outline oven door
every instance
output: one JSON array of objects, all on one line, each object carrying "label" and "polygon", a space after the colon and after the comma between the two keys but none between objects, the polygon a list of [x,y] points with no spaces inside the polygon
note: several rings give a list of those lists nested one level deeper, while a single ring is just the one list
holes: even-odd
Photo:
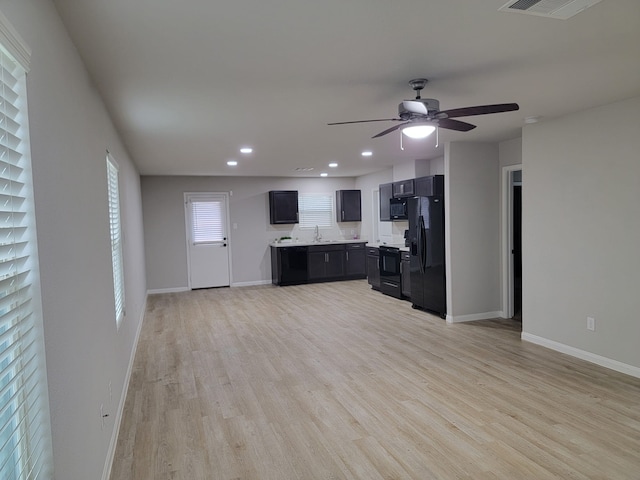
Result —
[{"label": "oven door", "polygon": [[400,266],[401,258],[399,249],[391,247],[386,247],[380,246],[379,251],[380,281],[380,290],[384,293],[398,298],[402,298],[401,287],[401,277]]}]

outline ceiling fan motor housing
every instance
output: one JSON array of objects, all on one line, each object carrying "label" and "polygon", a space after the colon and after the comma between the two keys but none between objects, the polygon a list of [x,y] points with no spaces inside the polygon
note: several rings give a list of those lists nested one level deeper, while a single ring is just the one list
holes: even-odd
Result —
[{"label": "ceiling fan motor housing", "polygon": [[439,111],[439,101],[435,99],[425,98],[421,98],[419,99],[413,99],[406,102],[411,102],[411,104],[420,103],[424,105],[428,113],[427,115],[421,114],[415,111],[411,111],[405,108],[405,101],[398,104],[398,112],[400,119],[407,120],[411,118],[422,117],[420,116],[428,117],[435,113]]}]

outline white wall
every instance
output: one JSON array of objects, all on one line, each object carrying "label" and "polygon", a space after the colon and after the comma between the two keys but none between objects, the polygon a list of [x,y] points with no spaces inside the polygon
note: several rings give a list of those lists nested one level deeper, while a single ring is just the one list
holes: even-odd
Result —
[{"label": "white wall", "polygon": [[407,161],[397,164],[392,167],[393,177],[392,181],[400,181],[408,179],[439,174],[444,174],[444,157],[439,157],[432,159],[420,159]]},{"label": "white wall", "polygon": [[514,139],[502,142],[498,144],[499,152],[499,161],[500,167],[515,165],[520,165],[522,162],[522,138],[520,137]]},{"label": "white wall", "polygon": [[[558,348],[574,349],[570,353],[585,356],[594,361],[609,359],[635,368],[634,374],[640,375],[640,320],[640,296],[637,289],[640,284],[640,160],[640,131],[639,126],[640,96],[625,101],[585,111],[558,119],[527,126],[523,129],[523,305],[523,338]],[[586,316],[596,317],[596,331],[592,332],[586,329]]]},{"label": "white wall", "polygon": [[[0,9],[32,49],[31,70],[27,77],[31,146],[40,267],[47,370],[53,441],[55,478],[67,480],[100,479],[109,460],[119,402],[123,397],[128,368],[145,302],[144,256],[142,236],[139,177],[120,141],[100,100],[51,2],[47,0],[0,0]],[[107,198],[106,149],[110,150],[120,166],[123,217],[126,299],[126,316],[119,331],[115,325]],[[103,431],[99,414],[100,404],[104,404],[109,417]],[[109,401],[108,382],[112,383],[113,402]]]},{"label": "white wall", "polygon": [[497,143],[453,142],[445,146],[445,208],[447,280],[447,321],[460,321],[492,318],[501,315],[499,203],[499,168]]},{"label": "white wall", "polygon": [[[388,183],[393,181],[393,170],[390,168],[386,170],[355,178],[355,188],[361,190],[362,194],[362,227],[363,236],[374,242],[380,241],[380,233],[379,228],[374,228],[374,223],[379,216],[375,214],[379,209],[379,203],[377,203],[377,198],[374,202],[374,192],[378,190],[380,184]],[[374,231],[379,232],[374,236]],[[391,232],[391,226],[388,231]]]},{"label": "white wall", "polygon": [[[233,285],[271,282],[271,272],[269,243],[282,236],[287,235],[304,240],[312,240],[313,230],[302,230],[296,225],[269,225],[268,190],[297,190],[301,193],[318,193],[329,192],[335,197],[335,190],[356,188],[354,178],[283,178],[261,177],[180,177],[142,176],[142,190],[148,288],[153,291],[188,289],[188,279],[183,192],[234,192],[229,201],[230,223],[237,223],[237,229],[230,230],[230,243],[232,258],[231,280]],[[321,230],[324,239],[350,238],[352,230],[363,239],[368,239],[369,232],[361,230],[361,222],[338,223],[335,228]]]}]

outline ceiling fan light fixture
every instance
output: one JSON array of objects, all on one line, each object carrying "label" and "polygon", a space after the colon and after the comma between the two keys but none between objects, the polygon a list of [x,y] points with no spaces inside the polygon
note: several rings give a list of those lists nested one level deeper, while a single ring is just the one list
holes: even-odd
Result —
[{"label": "ceiling fan light fixture", "polygon": [[419,124],[405,127],[402,129],[402,133],[407,136],[414,139],[422,139],[427,137],[435,131],[436,127],[432,125],[426,124]]}]

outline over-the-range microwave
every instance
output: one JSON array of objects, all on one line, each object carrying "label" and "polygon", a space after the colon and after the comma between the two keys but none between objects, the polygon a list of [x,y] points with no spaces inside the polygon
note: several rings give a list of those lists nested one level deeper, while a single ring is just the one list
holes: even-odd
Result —
[{"label": "over-the-range microwave", "polygon": [[408,220],[408,210],[407,197],[401,198],[390,198],[390,216],[391,220]]}]

